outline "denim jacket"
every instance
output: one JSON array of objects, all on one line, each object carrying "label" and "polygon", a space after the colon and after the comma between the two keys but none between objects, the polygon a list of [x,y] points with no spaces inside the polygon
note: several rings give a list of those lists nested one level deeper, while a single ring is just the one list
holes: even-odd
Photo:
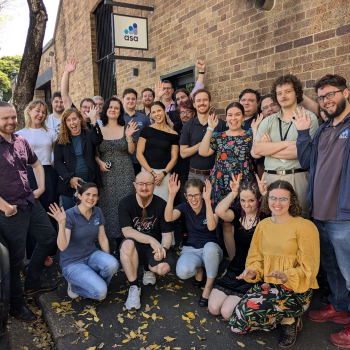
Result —
[{"label": "denim jacket", "polygon": [[[332,120],[327,120],[324,124],[319,127],[311,141],[309,130],[299,130],[296,144],[298,159],[303,169],[306,169],[310,168],[310,173],[307,192],[309,202],[311,203],[310,208],[311,213],[313,209],[313,202],[314,180],[316,171],[318,154],[318,148],[319,138],[323,130]],[[350,136],[346,142],[346,147],[342,169],[340,186],[337,205],[337,220],[350,220],[350,166]]]}]

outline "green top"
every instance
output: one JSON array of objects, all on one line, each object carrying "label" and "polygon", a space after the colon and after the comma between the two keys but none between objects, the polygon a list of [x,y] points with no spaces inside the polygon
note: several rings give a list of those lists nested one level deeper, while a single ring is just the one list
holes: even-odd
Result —
[{"label": "green top", "polygon": [[[290,121],[287,122],[283,120],[282,115],[282,111],[279,112],[263,119],[258,129],[256,140],[261,142],[261,134],[265,133],[269,134],[272,142],[280,142],[281,140],[279,125],[279,120],[281,120],[282,132],[282,136],[284,137],[290,125],[290,128],[287,135],[285,140],[290,141],[296,141],[298,136],[297,130],[294,124]],[[264,166],[265,164],[265,170],[282,170],[297,169],[301,168],[300,164],[297,158],[293,159],[283,160],[275,158],[271,156],[265,156]],[[315,114],[308,110],[305,112],[310,115],[312,122],[309,131],[311,138],[312,138],[319,126],[318,124],[318,120]]]}]

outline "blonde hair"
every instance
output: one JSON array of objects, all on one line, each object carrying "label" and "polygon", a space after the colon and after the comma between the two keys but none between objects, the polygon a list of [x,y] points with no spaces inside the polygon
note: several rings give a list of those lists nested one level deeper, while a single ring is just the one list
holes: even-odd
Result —
[{"label": "blonde hair", "polygon": [[64,111],[61,118],[60,130],[57,139],[57,143],[59,144],[66,145],[66,144],[71,142],[71,132],[69,128],[67,126],[66,121],[71,114],[74,113],[79,117],[81,124],[81,129],[84,130],[82,129],[88,130],[88,128],[84,119],[80,111],[75,108],[69,108]]},{"label": "blonde hair", "polygon": [[48,107],[46,103],[44,101],[40,100],[34,100],[30,102],[25,109],[24,113],[25,119],[25,127],[30,129],[32,122],[31,116],[30,116],[28,111],[33,109],[38,105],[45,107],[46,111],[46,115],[44,119],[41,124],[41,127],[46,131],[48,131],[48,129],[46,125],[46,121],[48,117]]}]

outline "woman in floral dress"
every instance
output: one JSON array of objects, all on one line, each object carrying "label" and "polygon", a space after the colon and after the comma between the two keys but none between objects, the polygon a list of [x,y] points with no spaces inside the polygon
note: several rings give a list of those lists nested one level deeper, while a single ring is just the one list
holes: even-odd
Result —
[{"label": "woman in floral dress", "polygon": [[[226,107],[226,119],[229,129],[221,133],[213,133],[214,130],[218,123],[218,118],[214,115],[209,116],[207,131],[200,145],[199,152],[200,156],[209,156],[216,152],[216,160],[213,168],[211,172],[212,196],[212,202],[214,207],[231,192],[230,187],[230,182],[232,178],[232,174],[235,176],[242,176],[241,183],[255,180],[254,170],[254,166],[251,154],[251,150],[253,141],[253,132],[248,130],[243,130],[241,126],[244,119],[244,108],[239,102],[233,102]],[[235,254],[235,246],[232,225],[223,221],[223,232],[226,249],[231,260]],[[257,128],[255,124],[259,124],[263,117],[258,117],[252,124],[253,130]],[[235,200],[233,204],[236,209],[239,205],[239,201]]]}]

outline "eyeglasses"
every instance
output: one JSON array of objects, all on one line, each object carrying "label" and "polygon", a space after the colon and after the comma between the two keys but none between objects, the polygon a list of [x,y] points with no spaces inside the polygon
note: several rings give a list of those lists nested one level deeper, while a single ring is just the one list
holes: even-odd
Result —
[{"label": "eyeglasses", "polygon": [[171,90],[173,88],[171,87],[163,87],[163,90]]},{"label": "eyeglasses", "polygon": [[150,183],[150,182],[148,183],[136,183],[136,184],[139,188],[143,188],[144,186],[148,187],[152,187],[154,184],[154,182]]},{"label": "eyeglasses", "polygon": [[323,96],[320,96],[315,99],[316,101],[316,102],[320,103],[324,102],[324,98],[327,97],[328,100],[330,100],[334,98],[336,93],[339,92],[343,92],[343,90],[340,90],[336,91],[330,92]]},{"label": "eyeglasses", "polygon": [[181,111],[180,113],[180,117],[182,115],[190,115],[194,112],[190,111]]},{"label": "eyeglasses", "polygon": [[95,103],[96,105],[103,106],[103,103]]},{"label": "eyeglasses", "polygon": [[199,199],[201,195],[201,193],[198,193],[194,195],[185,195],[186,198],[191,200],[192,199]]},{"label": "eyeglasses", "polygon": [[277,198],[273,196],[269,196],[268,198],[273,202],[277,202],[278,201],[284,203],[288,201],[288,198],[285,197]]},{"label": "eyeglasses", "polygon": [[277,103],[272,103],[269,105],[267,105],[260,109],[263,111],[267,110],[267,109],[271,108],[271,109],[277,106]]}]

